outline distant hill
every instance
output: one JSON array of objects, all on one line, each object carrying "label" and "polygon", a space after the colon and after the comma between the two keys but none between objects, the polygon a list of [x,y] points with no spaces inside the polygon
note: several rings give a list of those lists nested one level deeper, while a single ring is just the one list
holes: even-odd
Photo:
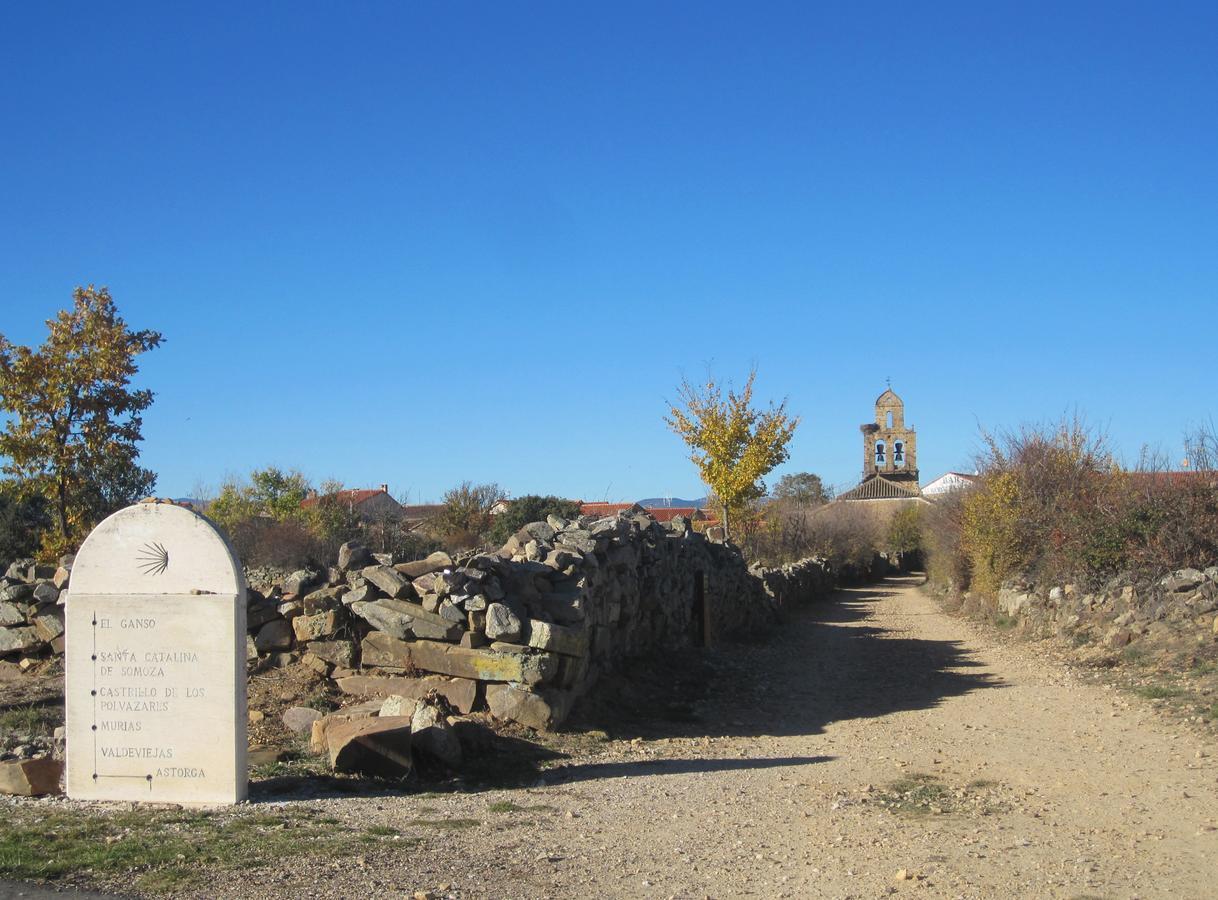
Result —
[{"label": "distant hill", "polygon": [[694,500],[672,497],[674,498],[650,498],[637,501],[639,505],[645,508],[688,507],[693,507],[700,508],[705,507],[708,501],[706,497]]}]

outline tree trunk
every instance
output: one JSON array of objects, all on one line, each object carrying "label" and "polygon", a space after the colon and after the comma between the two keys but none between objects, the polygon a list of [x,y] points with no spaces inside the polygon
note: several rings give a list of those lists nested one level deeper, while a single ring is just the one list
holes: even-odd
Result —
[{"label": "tree trunk", "polygon": [[67,498],[67,491],[66,478],[61,476],[58,481],[57,489],[57,512],[61,531],[61,535],[66,541],[68,537]]},{"label": "tree trunk", "polygon": [[730,539],[729,507],[726,503],[722,505],[722,513],[724,537],[725,542]]}]

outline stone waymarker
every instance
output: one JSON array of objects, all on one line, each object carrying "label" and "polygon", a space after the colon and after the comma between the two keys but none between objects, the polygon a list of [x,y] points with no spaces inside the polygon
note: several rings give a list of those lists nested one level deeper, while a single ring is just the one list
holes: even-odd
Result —
[{"label": "stone waymarker", "polygon": [[188,509],[167,503],[146,502],[121,510],[103,521],[87,538],[76,557],[66,609],[66,651],[67,791],[73,798],[210,804],[238,802],[247,795],[247,702],[245,663],[246,589],[241,565],[225,540],[208,520]]}]

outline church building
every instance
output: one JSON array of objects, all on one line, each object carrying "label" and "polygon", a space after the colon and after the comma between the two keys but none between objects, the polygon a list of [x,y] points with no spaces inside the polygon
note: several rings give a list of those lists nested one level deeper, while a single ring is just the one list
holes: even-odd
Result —
[{"label": "church building", "polygon": [[889,388],[876,399],[875,406],[875,420],[859,426],[863,437],[863,468],[862,479],[859,485],[837,498],[842,501],[922,499],[916,455],[916,434],[913,426],[906,426],[903,401]]}]

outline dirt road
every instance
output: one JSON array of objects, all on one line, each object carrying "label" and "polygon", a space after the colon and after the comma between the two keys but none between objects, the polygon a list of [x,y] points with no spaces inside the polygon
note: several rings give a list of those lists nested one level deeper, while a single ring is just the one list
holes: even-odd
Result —
[{"label": "dirt road", "polygon": [[945,615],[909,580],[878,587],[845,591],[834,602],[798,612],[775,639],[759,645],[722,647],[679,671],[678,701],[661,708],[643,702],[616,723],[621,737],[604,741],[599,753],[563,760],[541,773],[544,786],[412,796],[294,799],[253,805],[397,829],[419,843],[399,851],[378,849],[363,857],[219,874],[197,896],[409,896],[420,890],[461,897],[871,897],[900,894],[928,897],[1218,897],[1218,767],[1201,739],[1161,723],[1148,702],[1117,693],[1038,655],[1036,645],[996,643],[969,624]]}]

